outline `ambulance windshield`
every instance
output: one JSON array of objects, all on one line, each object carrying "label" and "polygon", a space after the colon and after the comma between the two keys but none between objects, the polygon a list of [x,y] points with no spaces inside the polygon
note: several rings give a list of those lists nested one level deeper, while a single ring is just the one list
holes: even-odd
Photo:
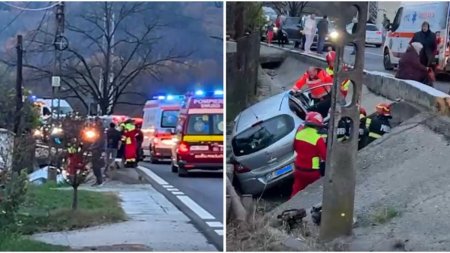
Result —
[{"label": "ambulance windshield", "polygon": [[223,114],[193,114],[189,116],[187,134],[196,135],[223,135]]},{"label": "ambulance windshield", "polygon": [[161,123],[161,127],[166,128],[174,128],[176,127],[179,113],[179,111],[173,110],[163,111],[162,114]]}]

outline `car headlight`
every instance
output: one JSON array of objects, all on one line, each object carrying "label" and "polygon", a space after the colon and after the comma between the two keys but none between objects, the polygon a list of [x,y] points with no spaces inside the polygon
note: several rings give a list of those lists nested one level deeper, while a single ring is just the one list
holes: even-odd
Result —
[{"label": "car headlight", "polygon": [[334,31],[330,33],[329,36],[331,39],[337,39],[339,37],[339,33],[336,31]]},{"label": "car headlight", "polygon": [[278,30],[277,26],[276,28],[275,26],[273,29],[273,32],[277,32]]}]

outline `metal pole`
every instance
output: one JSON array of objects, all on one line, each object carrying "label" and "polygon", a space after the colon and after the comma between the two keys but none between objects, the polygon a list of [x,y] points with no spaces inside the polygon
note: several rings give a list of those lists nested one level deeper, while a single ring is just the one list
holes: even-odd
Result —
[{"label": "metal pole", "polygon": [[[355,170],[358,145],[359,116],[357,104],[361,97],[363,76],[365,40],[365,31],[367,16],[367,2],[339,2],[340,8],[348,8],[354,5],[358,10],[358,25],[356,33],[350,36],[345,34],[345,18],[339,18],[338,28],[344,36],[338,41],[337,50],[335,76],[332,94],[333,94],[329,132],[328,154],[326,164],[326,172],[323,184],[324,189],[323,193],[322,216],[321,220],[320,237],[321,241],[330,241],[340,236],[351,235],[353,224],[354,201],[355,191]],[[339,120],[346,116],[352,120],[352,129],[349,141],[338,142],[335,133]],[[343,62],[344,46],[350,42],[354,43],[356,47],[355,64],[353,70],[349,71],[343,71],[342,66]],[[339,103],[341,94],[338,91],[339,84],[347,78],[353,82],[353,94],[351,103],[348,105],[342,105]]]}]

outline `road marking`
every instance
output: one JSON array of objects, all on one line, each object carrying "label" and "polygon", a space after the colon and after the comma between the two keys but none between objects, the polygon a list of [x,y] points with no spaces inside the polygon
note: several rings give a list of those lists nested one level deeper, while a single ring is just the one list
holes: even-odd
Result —
[{"label": "road marking", "polygon": [[171,192],[175,195],[184,195],[184,193],[182,192],[177,191],[179,192]]},{"label": "road marking", "polygon": [[187,196],[177,196],[178,199],[182,202],[188,207],[202,219],[215,219],[215,217],[211,215],[211,214],[201,207],[189,197]]},{"label": "road marking", "polygon": [[179,191],[177,188],[165,188],[169,191],[174,192]]},{"label": "road marking", "polygon": [[215,230],[215,231],[219,236],[223,236],[223,230]]},{"label": "road marking", "polygon": [[208,226],[213,227],[223,227],[223,224],[220,222],[206,222]]},{"label": "road marking", "polygon": [[173,186],[171,185],[163,185],[164,188],[173,188]]},{"label": "road marking", "polygon": [[149,176],[159,184],[162,185],[167,185],[168,183],[149,169],[145,168],[146,167],[139,166],[139,167],[143,172]]}]

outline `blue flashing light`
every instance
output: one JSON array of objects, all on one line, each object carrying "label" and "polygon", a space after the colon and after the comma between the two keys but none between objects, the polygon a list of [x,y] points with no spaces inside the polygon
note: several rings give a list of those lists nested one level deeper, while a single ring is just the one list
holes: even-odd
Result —
[{"label": "blue flashing light", "polygon": [[204,94],[205,93],[201,90],[197,90],[195,93],[195,95],[199,96],[203,96]]},{"label": "blue flashing light", "polygon": [[215,92],[214,90],[214,95],[219,96],[223,96],[224,94],[225,93],[221,90],[216,90]]},{"label": "blue flashing light", "polygon": [[167,97],[163,96],[158,96],[157,98],[160,100],[163,100]]},{"label": "blue flashing light", "polygon": [[168,95],[167,98],[167,100],[173,100],[174,98],[174,96],[170,95]]},{"label": "blue flashing light", "polygon": [[33,95],[32,97],[31,95],[31,100],[34,101],[36,101],[37,97]]}]

